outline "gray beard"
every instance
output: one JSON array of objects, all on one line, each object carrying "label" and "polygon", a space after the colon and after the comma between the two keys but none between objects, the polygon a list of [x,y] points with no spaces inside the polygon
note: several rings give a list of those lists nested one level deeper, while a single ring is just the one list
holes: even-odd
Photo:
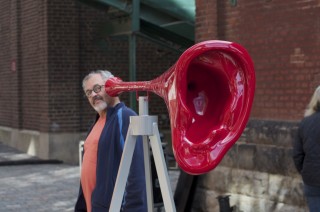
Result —
[{"label": "gray beard", "polygon": [[106,110],[107,106],[107,103],[106,102],[102,102],[104,103],[100,103],[99,105],[94,106],[94,109],[99,113],[105,110]]}]

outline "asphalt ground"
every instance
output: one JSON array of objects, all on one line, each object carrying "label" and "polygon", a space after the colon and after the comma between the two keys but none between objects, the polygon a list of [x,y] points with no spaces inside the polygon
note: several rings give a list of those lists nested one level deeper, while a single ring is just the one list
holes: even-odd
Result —
[{"label": "asphalt ground", "polygon": [[[57,211],[62,212],[73,211],[79,187],[80,172],[79,166],[74,166],[68,165],[56,160],[42,160],[36,157],[31,156],[14,149],[5,145],[0,142],[0,212],[49,212]],[[168,172],[173,192],[179,176],[179,171],[175,170]]]}]

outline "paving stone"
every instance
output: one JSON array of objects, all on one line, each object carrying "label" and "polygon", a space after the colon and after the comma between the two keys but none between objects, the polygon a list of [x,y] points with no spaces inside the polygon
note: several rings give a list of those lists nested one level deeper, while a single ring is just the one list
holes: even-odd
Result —
[{"label": "paving stone", "polygon": [[[79,166],[73,166],[61,163],[25,163],[17,165],[15,162],[10,165],[0,165],[0,212],[30,212],[54,212],[52,211],[66,212],[74,210],[74,206],[78,193],[80,178],[80,173]],[[0,162],[6,162],[24,160],[27,158],[34,160],[40,160],[40,159],[29,156],[4,145],[0,143]],[[170,179],[173,193],[179,176],[179,170],[169,170],[168,174]],[[25,156],[22,157],[16,157],[21,154]]]}]

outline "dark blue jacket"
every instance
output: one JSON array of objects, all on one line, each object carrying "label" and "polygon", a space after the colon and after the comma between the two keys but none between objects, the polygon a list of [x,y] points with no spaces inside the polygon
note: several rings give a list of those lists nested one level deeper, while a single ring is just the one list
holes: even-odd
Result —
[{"label": "dark blue jacket", "polygon": [[[107,212],[109,209],[116,180],[119,166],[129,123],[129,117],[137,115],[134,111],[126,107],[123,103],[119,103],[113,108],[109,108],[107,111],[107,120],[99,140],[98,146],[97,157],[96,186],[92,194],[92,212]],[[141,137],[139,136],[137,140],[131,166],[125,191],[121,211],[136,212],[142,212],[147,211],[147,205],[145,179],[143,153],[143,146]],[[80,184],[79,196],[74,210],[78,212],[82,211],[86,211],[86,205],[83,194],[81,185]],[[93,126],[92,126],[89,132],[90,132]]]},{"label": "dark blue jacket", "polygon": [[320,111],[306,117],[300,122],[297,134],[294,141],[293,148],[293,159],[295,166],[298,171],[302,176],[304,183],[310,186],[316,186],[320,187]]}]

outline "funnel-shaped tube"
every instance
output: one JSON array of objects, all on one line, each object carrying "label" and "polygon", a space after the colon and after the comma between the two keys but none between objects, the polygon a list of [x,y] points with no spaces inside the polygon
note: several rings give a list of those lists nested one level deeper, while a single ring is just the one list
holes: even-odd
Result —
[{"label": "funnel-shaped tube", "polygon": [[244,129],[248,120],[254,96],[255,84],[255,77],[253,64],[249,55],[245,49],[238,44],[225,41],[212,40],[199,43],[186,50],[172,67],[162,75],[155,79],[150,81],[140,82],[123,82],[118,78],[110,78],[106,83],[105,87],[106,91],[110,96],[114,96],[126,91],[151,91],[162,97],[165,101],[169,111],[172,136],[172,142],[175,158],[179,166],[186,172],[190,174],[203,174],[215,168],[226,153],[237,140],[240,136]]}]

